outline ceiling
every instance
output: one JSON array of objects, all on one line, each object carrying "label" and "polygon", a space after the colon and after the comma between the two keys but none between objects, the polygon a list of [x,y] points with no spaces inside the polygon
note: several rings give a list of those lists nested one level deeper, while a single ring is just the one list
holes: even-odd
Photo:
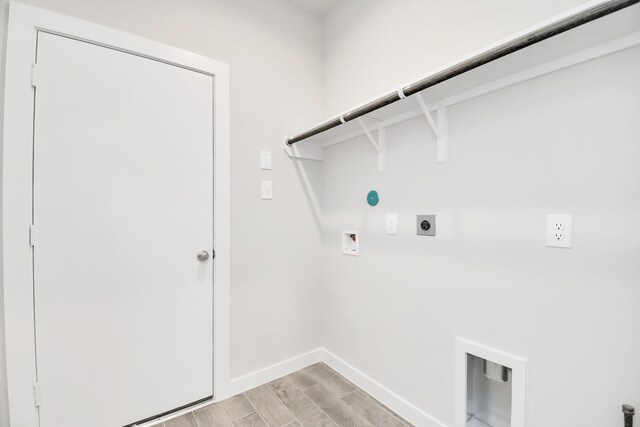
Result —
[{"label": "ceiling", "polygon": [[289,2],[294,4],[307,11],[322,17],[336,4],[337,0],[289,0]]}]

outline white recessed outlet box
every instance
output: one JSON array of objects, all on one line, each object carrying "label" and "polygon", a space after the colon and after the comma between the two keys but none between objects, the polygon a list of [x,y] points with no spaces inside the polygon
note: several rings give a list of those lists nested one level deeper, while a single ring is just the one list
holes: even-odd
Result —
[{"label": "white recessed outlet box", "polygon": [[261,195],[262,199],[269,200],[273,199],[272,185],[272,181],[262,181],[261,184]]},{"label": "white recessed outlet box", "polygon": [[549,247],[572,248],[572,215],[567,215],[551,214],[547,216],[547,228],[546,245]]},{"label": "white recessed outlet box", "polygon": [[386,234],[393,235],[397,235],[397,231],[398,217],[397,213],[389,213],[387,214],[386,225]]},{"label": "white recessed outlet box", "polygon": [[359,236],[358,231],[354,230],[342,230],[341,236],[342,242],[342,253],[349,255],[359,255]]},{"label": "white recessed outlet box", "polygon": [[264,170],[272,170],[271,153],[270,151],[261,151],[260,154],[260,159],[261,169]]}]

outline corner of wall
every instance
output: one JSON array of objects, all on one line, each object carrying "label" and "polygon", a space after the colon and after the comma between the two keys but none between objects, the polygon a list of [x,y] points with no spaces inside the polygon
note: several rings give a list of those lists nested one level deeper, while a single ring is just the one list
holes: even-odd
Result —
[{"label": "corner of wall", "polygon": [[0,34],[0,427],[9,427],[9,415],[5,344],[4,299],[3,275],[2,232],[2,200],[3,196],[2,189],[2,154],[3,138],[4,106],[4,95],[6,44],[8,25],[8,2],[5,0],[0,0],[0,22],[2,22],[2,34]]}]

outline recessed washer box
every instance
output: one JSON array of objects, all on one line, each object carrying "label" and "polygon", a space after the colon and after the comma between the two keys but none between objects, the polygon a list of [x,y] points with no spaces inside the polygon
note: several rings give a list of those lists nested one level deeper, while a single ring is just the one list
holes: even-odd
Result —
[{"label": "recessed washer box", "polygon": [[459,337],[456,340],[455,352],[456,366],[456,405],[455,427],[525,427],[526,409],[526,372],[527,360]]}]

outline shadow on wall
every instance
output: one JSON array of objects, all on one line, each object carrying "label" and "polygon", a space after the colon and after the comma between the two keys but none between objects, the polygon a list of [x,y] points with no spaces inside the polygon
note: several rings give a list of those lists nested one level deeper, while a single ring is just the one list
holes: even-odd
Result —
[{"label": "shadow on wall", "polygon": [[319,235],[322,235],[324,226],[323,222],[322,209],[322,163],[317,161],[309,160],[292,159],[298,178],[302,181],[304,193],[311,210]]}]

